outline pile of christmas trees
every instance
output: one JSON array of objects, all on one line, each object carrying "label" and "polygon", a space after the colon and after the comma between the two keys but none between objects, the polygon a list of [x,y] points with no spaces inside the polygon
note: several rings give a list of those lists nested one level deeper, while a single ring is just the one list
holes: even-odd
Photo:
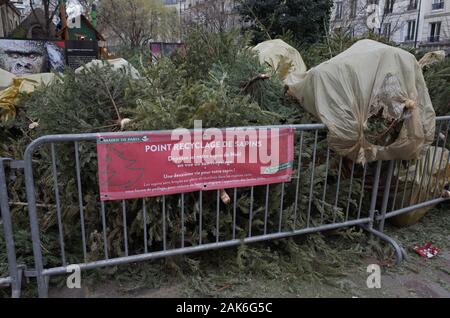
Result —
[{"label": "pile of christmas trees", "polygon": [[[96,67],[78,74],[68,70],[50,85],[37,89],[32,95],[21,97],[16,120],[0,124],[0,157],[21,158],[25,147],[34,139],[47,134],[105,132],[125,130],[155,130],[193,127],[194,120],[203,120],[203,127],[255,126],[275,124],[312,123],[313,119],[295,100],[285,95],[283,84],[273,71],[260,64],[255,52],[250,49],[250,36],[236,31],[211,34],[198,31],[190,34],[186,42],[186,49],[176,52],[169,58],[161,58],[155,63],[142,55],[133,59],[143,78],[133,79],[124,72],[117,72],[108,67]],[[315,177],[312,190],[311,223],[333,219],[337,221],[344,219],[346,205],[351,214],[362,204],[359,200],[361,192],[370,191],[370,182],[365,186],[350,186],[350,172],[355,184],[360,184],[362,169],[352,172],[352,163],[344,160],[342,164],[332,155],[327,156],[326,132],[319,132],[317,140],[316,161],[312,165],[314,133],[303,133],[302,175],[309,176],[313,168]],[[73,143],[55,146],[58,166],[58,177],[63,215],[66,253],[69,263],[81,261],[82,252],[78,195],[74,165],[75,150]],[[60,265],[57,221],[51,165],[50,147],[42,147],[35,156],[35,177],[41,234],[46,265]],[[103,258],[103,242],[98,187],[95,143],[79,143],[80,164],[89,261]],[[306,211],[311,190],[309,180],[302,178],[298,189],[296,183],[271,186],[269,223],[272,228],[278,227],[279,194],[283,191],[286,197],[283,216],[283,226],[290,230],[295,223],[298,228],[306,221],[296,211]],[[19,175],[9,186],[12,208],[14,225],[19,237],[18,242],[21,261],[32,259],[28,236],[29,228],[26,201],[23,176]],[[118,256],[124,253],[122,206],[120,202],[108,204],[108,229],[107,238],[111,256]],[[142,200],[129,200],[127,219],[130,254],[143,252],[142,226],[143,222]],[[199,238],[198,216],[199,210],[199,193],[190,193],[185,197],[185,245],[195,245]],[[146,199],[147,210],[151,211],[147,218],[149,248],[156,249],[162,245],[161,198]],[[169,196],[166,201],[168,245],[180,246],[180,196]],[[237,237],[248,235],[248,220],[251,194],[249,189],[240,189],[238,193],[237,214],[240,219]],[[253,217],[255,235],[263,231],[265,198],[265,187],[256,187],[254,192]],[[232,206],[221,204],[222,216],[218,233],[227,233],[231,230]],[[214,217],[204,217],[202,236],[204,243],[214,237],[217,230]],[[203,213],[215,215],[216,197],[214,191],[203,195]],[[308,50],[313,53],[306,60],[317,58],[320,46]],[[335,198],[337,179],[340,183],[341,195]],[[325,181],[329,190],[323,193]],[[298,147],[294,159],[298,162]],[[299,133],[296,137],[297,145],[300,137]],[[296,203],[297,189],[300,194]],[[329,158],[330,166],[325,168]]]},{"label": "pile of christmas trees", "polygon": [[[260,65],[257,55],[249,48],[249,36],[234,32],[210,34],[199,31],[191,33],[186,45],[186,50],[180,51],[169,58],[160,58],[156,64],[141,57],[137,66],[140,71],[142,79],[133,79],[124,72],[117,72],[108,67],[95,67],[78,74],[68,70],[50,85],[38,88],[32,95],[21,97],[16,118],[1,125],[0,157],[21,158],[25,147],[33,140],[43,135],[73,133],[107,132],[125,130],[148,130],[171,129],[181,127],[192,128],[195,120],[202,120],[204,127],[256,126],[261,125],[311,122],[311,117],[302,111],[296,102],[283,94],[283,85],[273,73],[263,79],[257,79],[259,75],[272,71]],[[77,187],[73,164],[75,151],[73,144],[55,145],[64,227],[67,257],[80,255],[80,221],[77,197]],[[36,154],[35,179],[42,237],[47,243],[43,253],[48,257],[59,254],[57,221],[51,165],[50,147],[42,147]],[[79,143],[80,165],[82,178],[83,200],[90,259],[96,259],[101,250],[101,221],[99,213],[97,170],[95,145],[91,143]],[[108,208],[108,238],[111,255],[123,255],[123,245],[121,205],[112,203]],[[15,226],[28,230],[26,202],[23,177],[19,175],[9,186]],[[186,199],[186,215],[186,245],[198,239],[198,194],[189,194]],[[135,240],[142,235],[142,202],[129,201],[127,218],[131,249]],[[148,221],[149,245],[156,246],[161,243],[160,198],[148,199],[148,208],[155,211]],[[167,212],[172,224],[179,223],[179,198],[167,198]],[[264,206],[263,189],[255,189],[255,222],[261,219],[260,206]],[[249,213],[249,194],[247,189],[242,191],[238,205],[244,216]],[[207,196],[215,197],[214,193],[205,193],[205,203],[203,207],[204,211],[215,211],[215,202]],[[205,220],[203,228],[205,239],[215,231],[215,223]],[[180,228],[169,232],[175,243],[180,237]],[[230,218],[224,218],[222,228],[230,225]],[[56,260],[47,257],[48,265]],[[227,213],[231,213],[231,206],[226,206]],[[281,187],[274,187],[273,191],[281,191]],[[20,257],[30,257],[28,248],[27,254]],[[294,189],[286,189],[287,194]],[[136,245],[142,247],[141,240]],[[242,234],[248,229],[242,228]]]}]

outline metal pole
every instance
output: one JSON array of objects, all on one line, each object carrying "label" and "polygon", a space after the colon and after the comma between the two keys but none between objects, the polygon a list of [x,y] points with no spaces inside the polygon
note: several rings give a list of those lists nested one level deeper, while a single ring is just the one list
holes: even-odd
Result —
[{"label": "metal pole", "polygon": [[381,215],[382,218],[379,225],[379,232],[383,232],[384,228],[386,211],[387,211],[387,207],[389,199],[390,190],[392,178],[393,173],[394,161],[390,160],[388,164],[388,170],[386,179],[384,187],[384,191],[382,200],[381,213],[380,211]]},{"label": "metal pole", "polygon": [[371,200],[369,212],[369,218],[370,220],[368,228],[371,229],[373,228],[374,219],[376,210],[376,206],[378,191],[380,178],[381,170],[381,166],[382,162],[378,161],[376,166],[376,170],[372,189]]},{"label": "metal pole", "polygon": [[18,273],[18,269],[14,242],[12,224],[10,211],[8,201],[8,196],[7,187],[6,176],[4,168],[4,163],[5,159],[0,158],[0,207],[1,215],[3,222],[5,240],[7,253],[7,257],[9,270],[9,274],[11,279],[12,295],[13,298],[17,298],[20,297],[20,278]]},{"label": "metal pole", "polygon": [[183,0],[179,0],[179,15],[180,31],[180,37],[179,39],[181,44],[182,42],[182,35],[183,31],[181,30],[183,30],[182,23],[182,4]]},{"label": "metal pole", "polygon": [[28,203],[28,210],[30,222],[33,253],[35,264],[36,277],[38,286],[38,294],[40,298],[48,298],[48,289],[47,280],[43,273],[44,268],[40,240],[39,225],[36,204],[36,196],[35,191],[32,161],[34,149],[42,142],[37,139],[30,143],[24,153],[26,194]]},{"label": "metal pole", "polygon": [[419,0],[418,14],[417,19],[416,28],[415,37],[414,48],[417,48],[418,36],[419,27],[421,11],[421,6],[422,0]]}]

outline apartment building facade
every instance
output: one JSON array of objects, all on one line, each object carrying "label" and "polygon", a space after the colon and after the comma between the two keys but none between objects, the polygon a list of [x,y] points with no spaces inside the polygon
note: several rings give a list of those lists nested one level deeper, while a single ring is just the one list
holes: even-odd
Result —
[{"label": "apartment building facade", "polygon": [[347,32],[354,36],[362,35],[370,30],[381,35],[394,42],[407,46],[421,48],[429,50],[442,49],[450,49],[450,0],[334,0],[332,15],[330,21],[330,27],[331,31]]},{"label": "apartment building facade", "polygon": [[163,3],[167,6],[172,8],[179,13],[181,21],[181,25],[186,27],[192,24],[203,25],[207,30],[214,31],[223,31],[240,26],[240,20],[234,9],[237,3],[237,0],[163,0]]}]

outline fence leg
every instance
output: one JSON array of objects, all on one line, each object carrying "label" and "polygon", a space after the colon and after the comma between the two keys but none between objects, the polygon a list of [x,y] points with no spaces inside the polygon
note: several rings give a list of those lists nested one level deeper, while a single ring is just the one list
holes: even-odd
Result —
[{"label": "fence leg", "polygon": [[27,148],[24,155],[25,182],[28,205],[28,209],[30,222],[32,242],[36,276],[38,288],[38,294],[40,298],[48,298],[48,286],[44,275],[42,274],[43,270],[43,260],[40,242],[39,226],[36,205],[36,197],[35,192],[33,171],[32,166],[33,144],[30,144]]},{"label": "fence leg", "polygon": [[0,207],[1,215],[3,222],[4,231],[8,263],[9,273],[11,280],[12,298],[16,298],[20,297],[21,281],[18,268],[16,257],[15,246],[14,242],[12,225],[7,187],[6,176],[4,167],[4,163],[10,159],[0,158]]},{"label": "fence leg", "polygon": [[393,239],[387,235],[381,232],[379,232],[383,230],[389,195],[390,187],[391,180],[393,172],[393,161],[389,161],[388,171],[382,203],[381,208],[382,219],[380,225],[379,225],[380,231],[378,231],[373,228],[376,212],[376,205],[378,194],[381,171],[382,161],[378,161],[376,166],[374,182],[373,182],[369,215],[370,220],[368,225],[361,225],[359,226],[376,236],[392,245],[395,251],[396,257],[396,265],[398,266],[406,256],[406,253],[400,245]]},{"label": "fence leg", "polygon": [[380,214],[381,212],[381,218],[379,226],[379,231],[383,231],[384,230],[385,220],[389,198],[390,193],[390,189],[392,178],[393,172],[394,162],[395,161],[391,160],[388,165],[388,170],[385,185],[382,202],[381,209]]},{"label": "fence leg", "polygon": [[368,227],[373,229],[374,219],[375,221],[376,208],[376,204],[378,192],[381,169],[382,162],[378,160],[376,167],[373,185],[372,184],[371,202],[370,200],[369,217],[370,219]]},{"label": "fence leg", "polygon": [[372,228],[362,226],[364,229],[390,244],[391,244],[394,249],[396,256],[396,265],[399,266],[403,260],[404,259],[406,259],[406,253],[404,249],[392,238],[385,234]]},{"label": "fence leg", "polygon": [[23,268],[20,266],[19,265],[17,272],[18,274],[17,279],[17,283],[12,285],[12,298],[20,298],[21,296],[21,289],[23,273]]}]

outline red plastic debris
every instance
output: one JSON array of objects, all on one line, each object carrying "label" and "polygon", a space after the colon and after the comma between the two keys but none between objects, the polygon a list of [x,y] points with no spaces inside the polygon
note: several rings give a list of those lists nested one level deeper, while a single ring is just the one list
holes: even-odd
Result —
[{"label": "red plastic debris", "polygon": [[429,242],[425,242],[427,243],[423,246],[418,246],[417,244],[414,248],[415,251],[421,256],[427,258],[431,258],[437,255],[440,251],[440,249],[436,247],[435,247]]}]

